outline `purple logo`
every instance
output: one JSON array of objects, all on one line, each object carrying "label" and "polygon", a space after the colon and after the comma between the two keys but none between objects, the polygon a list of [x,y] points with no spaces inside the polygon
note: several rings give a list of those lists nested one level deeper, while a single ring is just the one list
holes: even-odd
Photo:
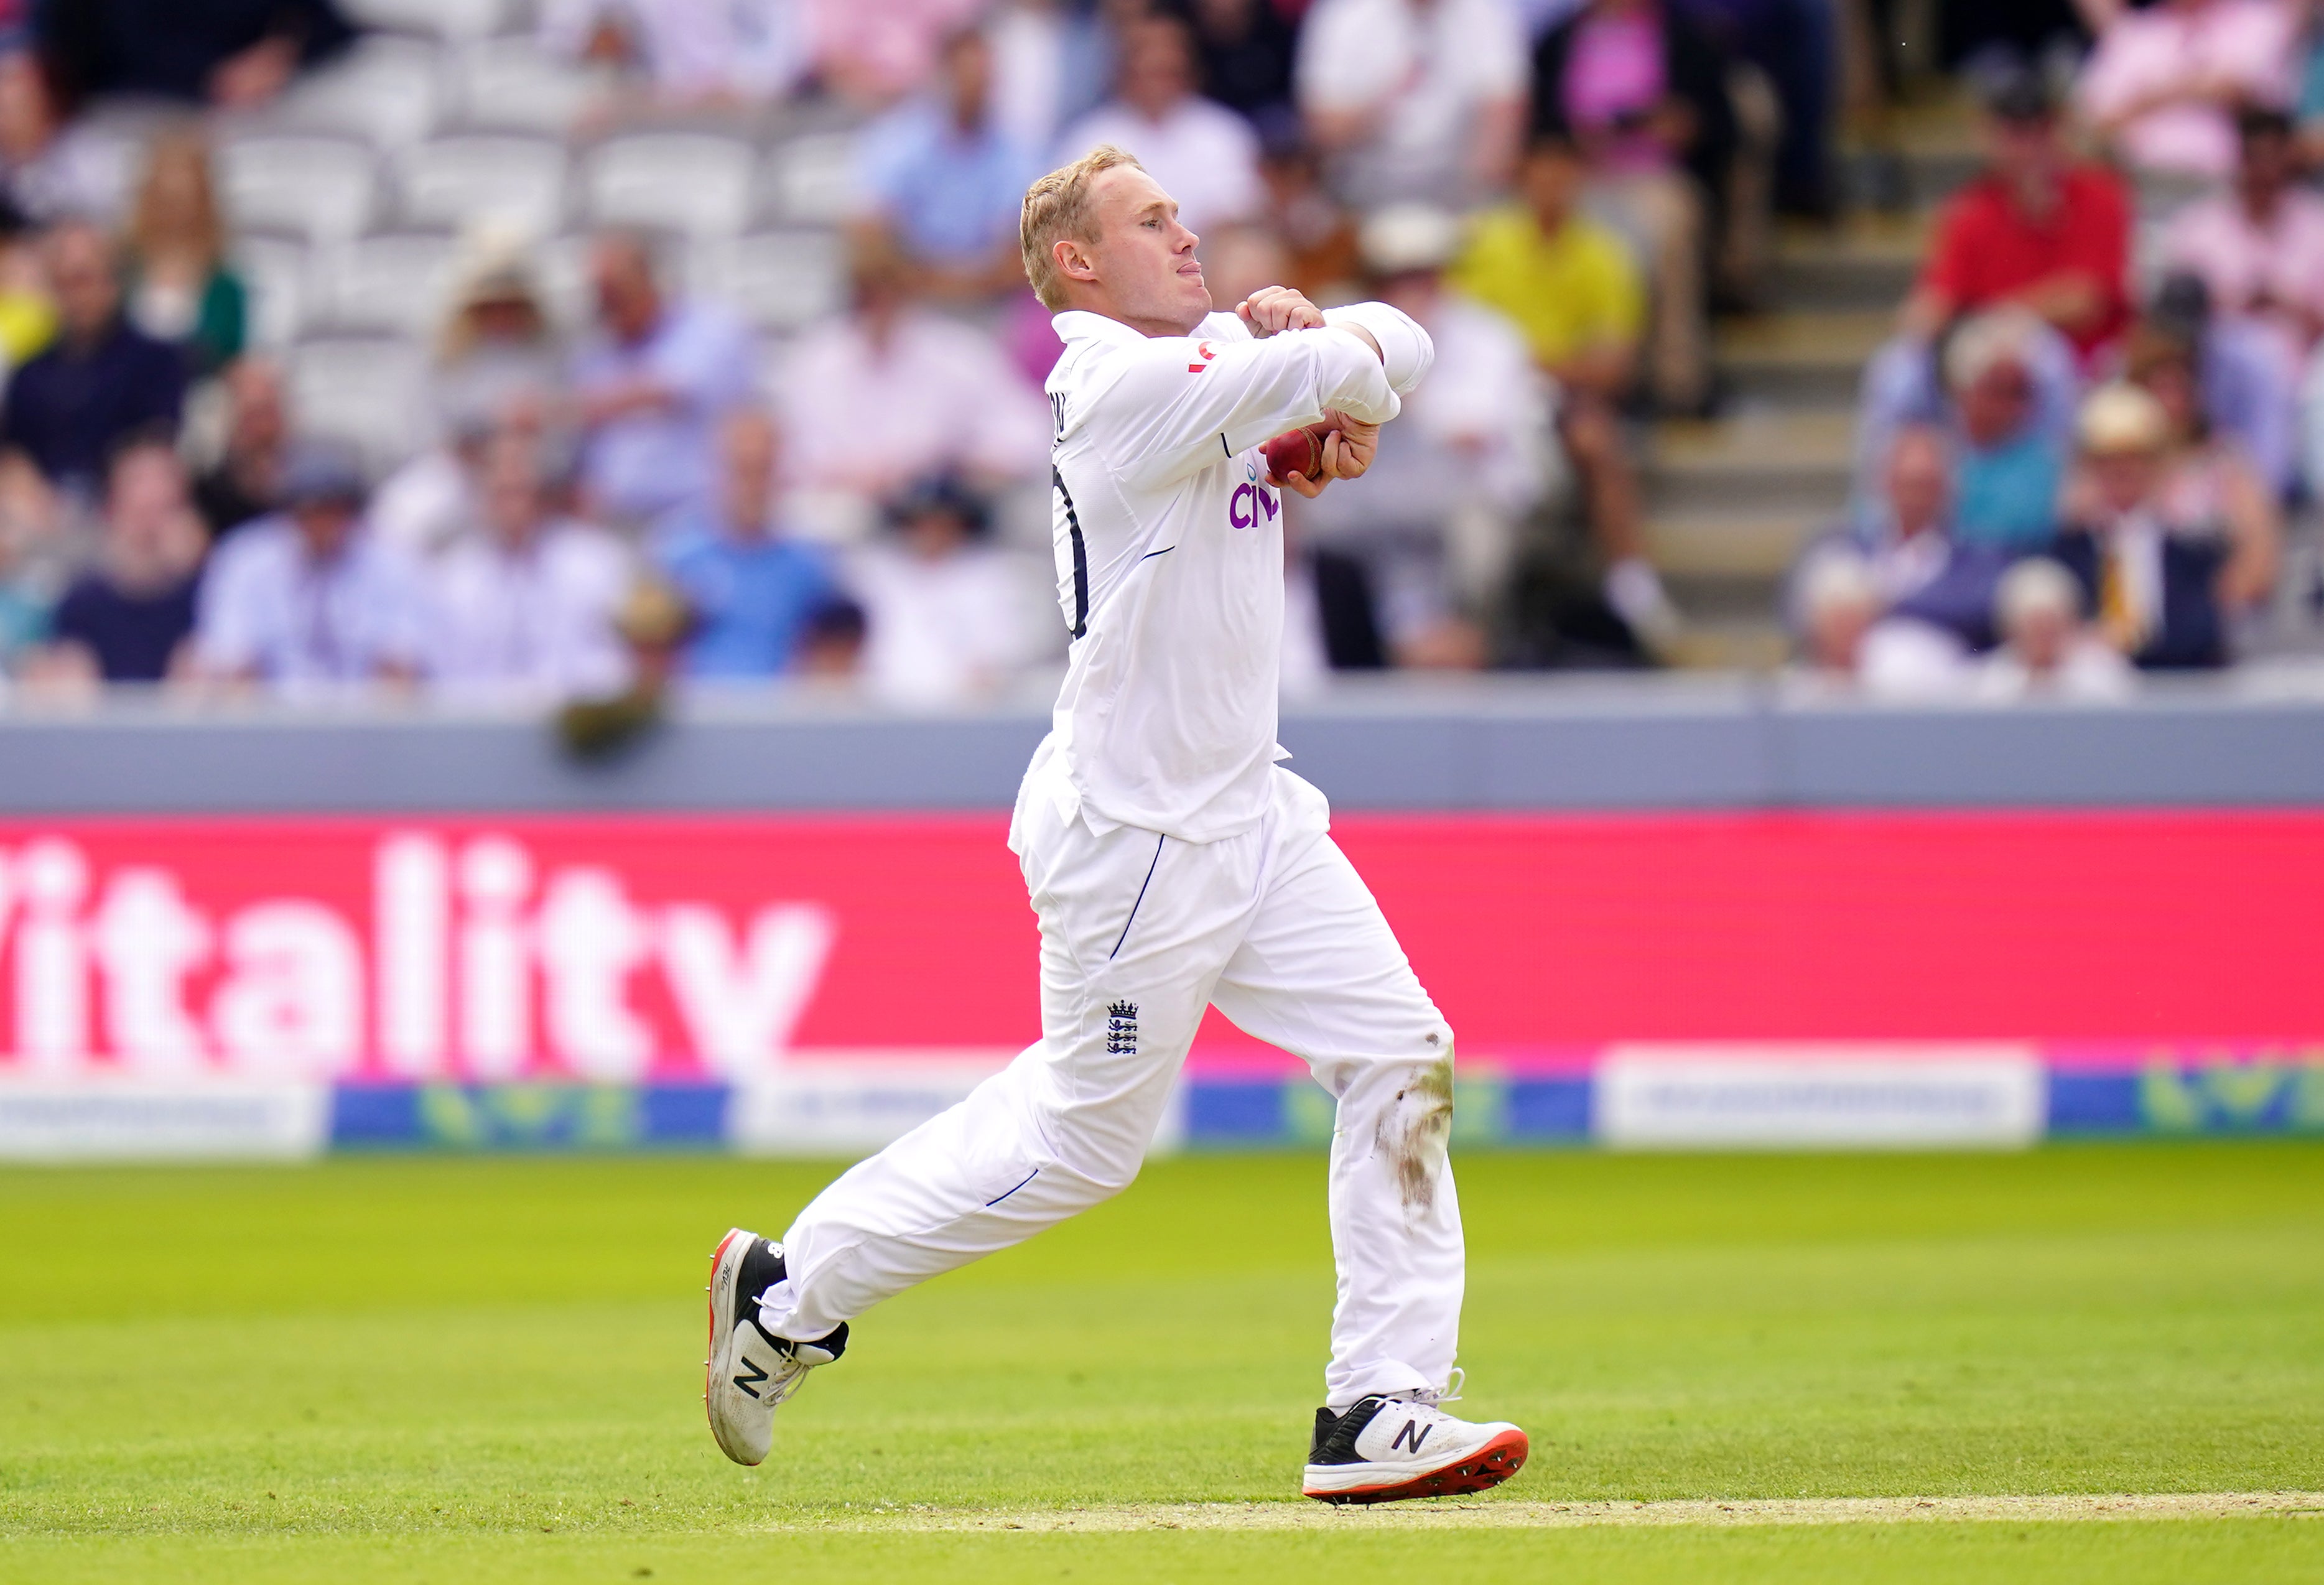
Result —
[{"label": "purple logo", "polygon": [[1279,501],[1274,490],[1263,485],[1247,483],[1237,487],[1231,497],[1230,521],[1238,530],[1250,529],[1259,521],[1261,509],[1269,522],[1280,512]]}]

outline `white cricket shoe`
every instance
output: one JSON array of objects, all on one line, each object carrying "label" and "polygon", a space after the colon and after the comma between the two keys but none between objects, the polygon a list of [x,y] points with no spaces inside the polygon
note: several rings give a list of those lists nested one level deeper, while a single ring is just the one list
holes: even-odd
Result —
[{"label": "white cricket shoe", "polygon": [[787,1275],[780,1246],[744,1230],[733,1229],[715,1251],[708,1293],[709,1332],[705,1398],[709,1424],[721,1450],[733,1461],[752,1467],[761,1462],[770,1449],[773,1412],[801,1387],[809,1368],[834,1361],[845,1350],[848,1328],[844,1323],[825,1337],[807,1343],[770,1337],[759,1326],[760,1296]]},{"label": "white cricket shoe", "polygon": [[1342,1413],[1318,1409],[1312,1451],[1305,1470],[1304,1495],[1332,1504],[1363,1504],[1475,1492],[1499,1485],[1520,1470],[1530,1450],[1525,1432],[1508,1422],[1471,1424],[1445,1413],[1425,1395],[1406,1396],[1367,1396]]}]

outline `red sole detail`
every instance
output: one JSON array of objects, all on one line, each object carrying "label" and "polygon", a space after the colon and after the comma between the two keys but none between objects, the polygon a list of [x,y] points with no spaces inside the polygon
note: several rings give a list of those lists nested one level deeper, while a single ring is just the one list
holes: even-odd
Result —
[{"label": "red sole detail", "polygon": [[712,1380],[711,1366],[715,1358],[715,1341],[717,1326],[717,1305],[715,1278],[718,1267],[730,1244],[737,1236],[746,1236],[741,1229],[733,1229],[722,1239],[713,1253],[710,1269],[711,1282],[707,1285],[706,1308],[706,1369],[704,1399],[706,1423],[709,1419],[709,1395]]},{"label": "red sole detail", "polygon": [[1499,1435],[1468,1459],[1436,1471],[1382,1487],[1334,1491],[1305,1490],[1305,1496],[1334,1505],[1361,1505],[1415,1498],[1470,1494],[1496,1487],[1518,1472],[1529,1454],[1529,1443],[1523,1431],[1514,1431]]}]

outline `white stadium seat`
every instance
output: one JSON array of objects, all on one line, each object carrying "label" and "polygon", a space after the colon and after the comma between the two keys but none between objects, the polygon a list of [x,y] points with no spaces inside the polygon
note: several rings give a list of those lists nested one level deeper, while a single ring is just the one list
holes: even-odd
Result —
[{"label": "white stadium seat", "polygon": [[303,327],[309,290],[308,273],[309,251],[304,244],[283,237],[245,235],[235,241],[232,262],[244,281],[250,297],[250,339],[255,346],[278,349],[295,340]]},{"label": "white stadium seat", "polygon": [[761,233],[736,239],[698,244],[690,262],[689,284],[694,290],[730,305],[760,329],[782,336],[836,310],[844,301],[844,259],[839,237],[830,230],[792,229]]},{"label": "white stadium seat", "polygon": [[456,228],[484,218],[503,222],[540,236],[556,232],[565,212],[567,159],[562,144],[547,139],[508,135],[466,135],[435,140],[409,149],[399,162],[402,217],[414,225]]},{"label": "white stadium seat", "polygon": [[733,235],[749,218],[757,176],[757,156],[750,145],[738,140],[703,134],[651,132],[608,140],[587,157],[584,180],[588,216],[597,225],[623,225],[684,232],[697,235]]},{"label": "white stadium seat", "polygon": [[427,135],[437,125],[443,110],[441,51],[436,46],[412,39],[376,36],[364,40],[348,56],[298,80],[284,95],[275,113],[286,125],[336,132],[362,137],[383,148],[401,148]]},{"label": "white stadium seat", "polygon": [[370,219],[375,204],[375,160],[368,146],[345,138],[295,134],[250,135],[227,141],[217,151],[217,162],[225,205],[235,226],[300,232],[318,240],[334,240],[357,234]]},{"label": "white stadium seat", "polygon": [[846,131],[804,134],[787,141],[771,153],[769,165],[770,207],[782,220],[796,225],[830,225],[849,217],[857,201],[856,135]]},{"label": "white stadium seat", "polygon": [[465,126],[480,129],[521,131],[561,137],[571,129],[598,89],[597,78],[546,53],[530,38],[482,40],[461,51],[456,69],[459,118]]},{"label": "white stadium seat", "polygon": [[505,30],[518,19],[516,0],[342,0],[342,7],[352,21],[374,29],[429,34],[454,41],[484,37]]},{"label": "white stadium seat", "polygon": [[424,354],[410,340],[365,337],[309,340],[299,345],[289,357],[291,409],[300,431],[346,441],[359,447],[375,468],[383,468],[406,458],[423,439]]},{"label": "white stadium seat", "polygon": [[312,318],[339,332],[361,331],[403,335],[427,339],[441,316],[457,263],[457,245],[451,236],[436,233],[374,235],[329,249],[318,259],[314,279],[322,313]]}]

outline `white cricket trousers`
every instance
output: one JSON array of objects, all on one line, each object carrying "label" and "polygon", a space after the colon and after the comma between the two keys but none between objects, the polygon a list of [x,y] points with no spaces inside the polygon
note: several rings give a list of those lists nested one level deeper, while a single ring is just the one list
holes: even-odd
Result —
[{"label": "white cricket trousers", "polygon": [[1210,843],[1190,843],[1130,826],[1101,833],[1028,787],[1013,834],[1041,933],[1042,1038],[961,1101],[843,1175],[806,1207],[783,1238],[788,1276],[763,1299],[761,1322],[773,1334],[812,1340],[911,1286],[1021,1241],[1123,1190],[1137,1175],[1206,1006],[1213,1005],[1246,1032],[1302,1057],[1338,1104],[1327,1194],[1338,1276],[1325,1403],[1341,1407],[1367,1394],[1446,1388],[1455,1359],[1464,1276],[1463,1241],[1447,1149],[1452,1108],[1452,1033],[1418,982],[1370,891],[1329,835],[1323,795],[1278,766],[1269,811],[1255,829]]}]

